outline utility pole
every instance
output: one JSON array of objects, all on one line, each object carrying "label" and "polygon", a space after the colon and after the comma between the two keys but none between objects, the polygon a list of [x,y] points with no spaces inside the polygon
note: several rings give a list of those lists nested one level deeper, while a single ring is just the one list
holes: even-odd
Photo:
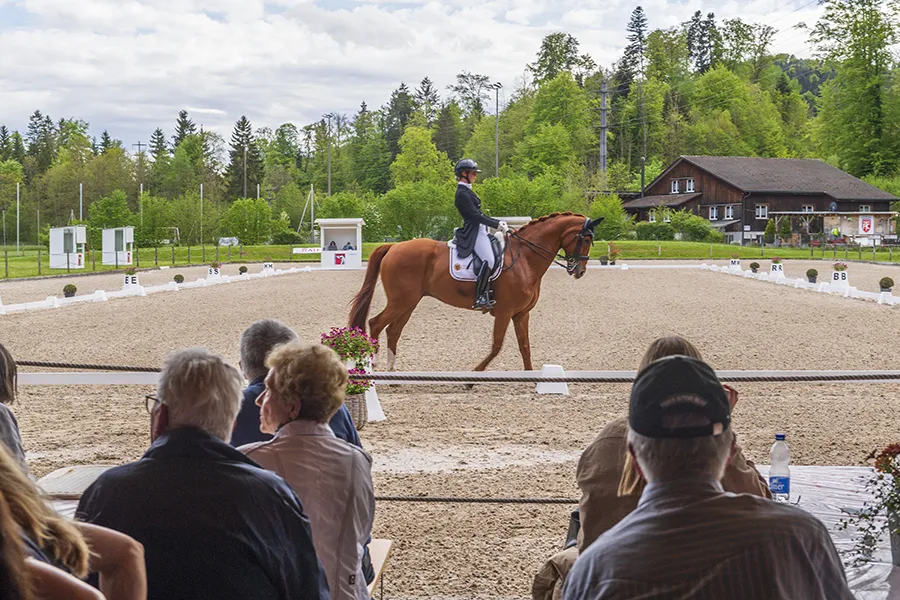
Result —
[{"label": "utility pole", "polygon": [[327,128],[326,135],[328,147],[327,148],[327,195],[331,197],[331,120],[332,114],[326,115],[327,121]]},{"label": "utility pole", "polygon": [[140,221],[141,226],[143,222],[143,207],[142,203],[143,195],[143,184],[141,181],[140,185],[139,196],[139,205]]},{"label": "utility pole", "polygon": [[605,174],[607,170],[607,103],[608,97],[607,84],[607,80],[604,78],[601,84],[601,104],[600,149],[600,172]]},{"label": "utility pole", "polygon": [[243,148],[243,198],[247,198],[247,153],[248,149],[245,141]]},{"label": "utility pole", "polygon": [[200,237],[201,245],[203,245],[203,193],[204,191],[203,186],[203,182],[200,185],[200,225],[199,223]]},{"label": "utility pole", "polygon": [[83,183],[79,183],[79,220],[83,220]]},{"label": "utility pole", "polygon": [[499,177],[499,91],[503,85],[497,82],[491,86],[495,91],[495,177]]},{"label": "utility pole", "polygon": [[139,207],[141,226],[143,213],[142,208],[143,185],[144,167],[144,159],[143,148],[147,145],[140,141],[131,145],[137,148],[138,152],[137,154],[139,167],[139,172],[138,176],[140,184]]},{"label": "utility pole", "polygon": [[[16,217],[17,221],[16,226],[17,230],[16,233],[16,252],[19,256],[20,248],[20,183],[17,182],[16,187]],[[38,243],[40,243],[40,239],[38,236]],[[39,228],[38,231],[39,234]]]},{"label": "utility pole", "polygon": [[646,104],[646,97],[645,88],[646,80],[644,62],[644,57],[645,49],[642,43],[640,64],[641,72],[641,113],[643,136],[643,153],[641,159],[641,197],[644,197],[645,177],[645,170],[647,155],[647,127]]}]

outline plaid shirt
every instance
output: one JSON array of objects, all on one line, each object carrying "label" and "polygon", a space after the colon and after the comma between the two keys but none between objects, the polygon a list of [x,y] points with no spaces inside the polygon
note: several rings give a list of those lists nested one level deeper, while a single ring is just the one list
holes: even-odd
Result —
[{"label": "plaid shirt", "polygon": [[838,554],[824,525],[813,516],[798,508],[749,495],[725,493],[719,483],[711,481],[656,482],[647,485],[635,510],[596,540],[578,559],[565,584],[564,600],[634,599],[751,600],[853,599]]}]

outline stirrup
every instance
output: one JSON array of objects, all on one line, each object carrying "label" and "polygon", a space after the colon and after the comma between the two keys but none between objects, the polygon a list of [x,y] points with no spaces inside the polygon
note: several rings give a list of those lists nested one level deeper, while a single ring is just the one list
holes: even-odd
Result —
[{"label": "stirrup", "polygon": [[495,304],[495,300],[491,299],[487,294],[477,297],[473,306],[473,310],[477,310],[488,311],[492,309]]}]

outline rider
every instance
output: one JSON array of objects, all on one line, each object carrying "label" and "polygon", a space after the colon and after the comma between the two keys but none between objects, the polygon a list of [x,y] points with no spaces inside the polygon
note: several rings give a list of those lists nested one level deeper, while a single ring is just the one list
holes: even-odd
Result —
[{"label": "rider", "polygon": [[480,170],[475,161],[470,159],[462,159],[455,165],[455,173],[458,183],[454,204],[464,220],[464,226],[456,231],[456,244],[460,258],[465,258],[474,253],[481,262],[477,277],[474,310],[489,310],[495,302],[490,299],[488,291],[490,274],[494,266],[494,255],[487,228],[492,227],[506,234],[509,230],[507,223],[484,215],[481,209],[481,201],[471,188]]}]

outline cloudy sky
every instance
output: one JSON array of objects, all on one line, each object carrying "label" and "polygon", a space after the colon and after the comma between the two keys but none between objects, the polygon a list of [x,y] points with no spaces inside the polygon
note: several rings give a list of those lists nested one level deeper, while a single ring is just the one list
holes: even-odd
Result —
[{"label": "cloudy sky", "polygon": [[[161,125],[169,136],[179,109],[187,108],[195,121],[228,137],[233,121],[245,113],[256,128],[290,121],[302,126],[332,111],[352,114],[363,100],[373,107],[382,106],[402,80],[412,88],[426,75],[443,91],[461,69],[484,74],[513,90],[547,33],[562,30],[573,33],[597,63],[608,67],[618,58],[625,43],[625,26],[637,0],[229,0],[0,0],[0,123],[22,131],[35,108],[57,119],[63,116],[88,120],[93,136],[106,129],[130,149],[133,142],[147,142],[152,129]],[[821,11],[816,0],[708,0],[704,3],[652,0],[642,3],[652,28],[665,28],[687,20],[694,10],[714,11],[719,19],[737,17],[778,27],[774,50],[809,56],[806,33],[792,28],[798,22],[814,23]]]}]

